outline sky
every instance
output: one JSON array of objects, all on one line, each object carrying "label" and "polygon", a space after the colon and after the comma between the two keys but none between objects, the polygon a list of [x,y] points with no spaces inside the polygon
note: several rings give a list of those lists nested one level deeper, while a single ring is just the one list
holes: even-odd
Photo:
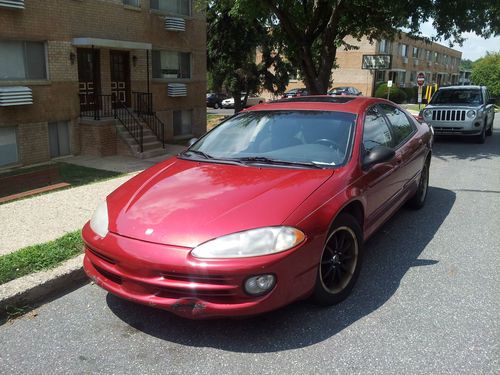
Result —
[{"label": "sky", "polygon": [[[468,59],[474,61],[485,55],[487,51],[493,52],[500,51],[500,36],[485,39],[473,33],[465,33],[462,35],[466,38],[462,46],[456,45],[453,48],[462,52],[462,59]],[[421,25],[420,31],[427,36],[431,36],[435,35],[435,30],[430,21]],[[441,41],[440,43],[448,47],[448,41]]]}]

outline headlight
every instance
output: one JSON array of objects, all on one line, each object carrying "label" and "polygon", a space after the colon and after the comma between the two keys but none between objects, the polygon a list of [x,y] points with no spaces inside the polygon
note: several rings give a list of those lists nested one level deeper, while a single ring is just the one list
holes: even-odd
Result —
[{"label": "headlight", "polygon": [[98,206],[94,212],[92,217],[90,221],[90,226],[93,231],[101,237],[105,237],[108,232],[108,214],[107,205],[106,201],[102,201]]},{"label": "headlight", "polygon": [[471,110],[467,111],[467,117],[471,119],[475,118],[476,116],[476,111],[474,110]]},{"label": "headlight", "polygon": [[201,258],[238,258],[258,256],[281,252],[292,248],[301,243],[305,238],[304,233],[296,228],[282,226],[278,227],[269,227],[254,229],[228,235],[214,239],[204,243],[193,249],[191,253],[194,257]]},{"label": "headlight", "polygon": [[429,108],[428,110],[424,110],[423,113],[424,117],[429,118],[432,116],[432,112]]}]

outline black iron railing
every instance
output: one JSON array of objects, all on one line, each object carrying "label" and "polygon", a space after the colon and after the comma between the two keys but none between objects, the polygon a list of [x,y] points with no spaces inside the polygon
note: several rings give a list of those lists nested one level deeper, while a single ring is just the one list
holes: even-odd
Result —
[{"label": "black iron railing", "polygon": [[152,97],[152,93],[133,92],[133,102],[134,112],[146,123],[148,127],[162,144],[162,147],[165,148],[165,125],[157,116],[153,109]]},{"label": "black iron railing", "polygon": [[112,95],[90,94],[79,94],[80,102],[80,117],[89,117],[95,120],[99,120],[103,118],[110,117],[114,117],[114,101]]},{"label": "black iron railing", "polygon": [[125,103],[118,101],[114,102],[114,117],[126,128],[129,133],[138,144],[139,146],[139,150],[142,154],[143,150],[143,126],[134,115],[127,107]]}]

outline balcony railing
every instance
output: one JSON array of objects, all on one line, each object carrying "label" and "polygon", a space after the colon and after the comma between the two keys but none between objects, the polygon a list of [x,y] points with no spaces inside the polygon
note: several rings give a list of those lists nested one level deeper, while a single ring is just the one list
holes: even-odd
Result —
[{"label": "balcony railing", "polygon": [[83,117],[92,118],[95,120],[100,120],[107,117],[115,117],[114,108],[114,101],[112,95],[90,94],[79,94],[80,100],[80,116]]}]

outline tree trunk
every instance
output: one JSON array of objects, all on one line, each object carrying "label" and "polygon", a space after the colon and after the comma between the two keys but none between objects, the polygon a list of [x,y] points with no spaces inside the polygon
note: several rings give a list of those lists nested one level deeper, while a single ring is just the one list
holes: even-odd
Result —
[{"label": "tree trunk", "polygon": [[236,113],[240,112],[243,108],[243,104],[241,100],[241,91],[232,91],[232,93],[234,100],[234,112]]}]

